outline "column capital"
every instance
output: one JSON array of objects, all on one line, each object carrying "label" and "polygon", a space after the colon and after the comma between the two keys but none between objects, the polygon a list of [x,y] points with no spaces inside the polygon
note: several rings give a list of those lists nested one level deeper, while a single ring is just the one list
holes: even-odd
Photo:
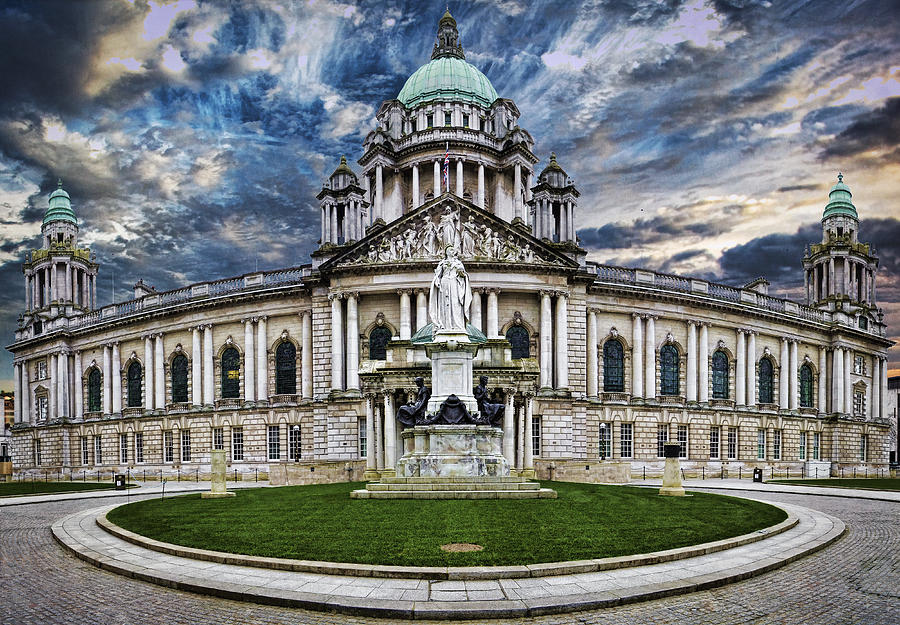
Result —
[{"label": "column capital", "polygon": [[650,320],[654,320],[654,321],[660,318],[660,315],[651,313],[645,313],[647,314],[642,314],[642,318],[649,321]]},{"label": "column capital", "polygon": [[255,318],[251,317],[241,318],[241,323],[247,324],[251,324],[255,322]]},{"label": "column capital", "polygon": [[303,316],[310,315],[311,317],[312,312],[310,309],[299,310],[298,315],[302,318]]},{"label": "column capital", "polygon": [[150,333],[141,334],[141,339],[146,340],[152,339],[154,335],[151,331]]},{"label": "column capital", "polygon": [[403,295],[408,295],[412,293],[414,289],[408,288],[400,288],[402,289],[397,289],[397,294],[402,296]]},{"label": "column capital", "polygon": [[[428,291],[426,289],[422,288],[417,288],[414,290],[416,295],[423,294],[424,294]],[[477,289],[473,289],[473,291],[475,290]]]},{"label": "column capital", "polygon": [[541,289],[540,291],[539,289],[539,294],[543,297],[552,297],[555,293],[555,291],[547,289]]},{"label": "column capital", "polygon": [[332,301],[336,299],[340,300],[341,299],[345,296],[345,293],[339,291],[329,292],[328,297],[329,301]]},{"label": "column capital", "polygon": [[568,291],[558,290],[553,293],[558,297],[570,298],[570,294]]},{"label": "column capital", "polygon": [[514,396],[516,392],[517,389],[514,387],[504,387],[504,393],[508,396],[506,397]]},{"label": "column capital", "polygon": [[699,322],[690,319],[686,321],[686,322],[689,327],[699,325]]},{"label": "column capital", "polygon": [[210,323],[206,323],[208,324],[202,324],[201,326],[204,330],[208,330],[212,328],[214,326]]},{"label": "column capital", "polygon": [[358,300],[360,296],[360,292],[358,291],[348,291],[341,294],[347,299],[354,299]]},{"label": "column capital", "polygon": [[535,393],[533,390],[528,390],[524,392],[523,393],[524,396],[527,402],[533,400]]},{"label": "column capital", "polygon": [[395,389],[384,388],[379,392],[385,397],[391,397],[395,394]]},{"label": "column capital", "polygon": [[632,318],[635,319],[642,319],[643,317],[642,313],[634,312],[632,314]]}]

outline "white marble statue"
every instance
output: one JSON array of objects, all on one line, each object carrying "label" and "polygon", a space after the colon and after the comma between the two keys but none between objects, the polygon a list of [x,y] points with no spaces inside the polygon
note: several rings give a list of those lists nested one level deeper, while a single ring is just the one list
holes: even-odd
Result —
[{"label": "white marble statue", "polygon": [[448,206],[441,217],[438,225],[438,229],[442,248],[452,247],[459,250],[459,218],[458,213]]},{"label": "white marble statue", "polygon": [[437,265],[430,289],[429,306],[429,314],[436,330],[459,330],[465,333],[472,297],[471,289],[468,275],[459,257],[456,248],[448,246],[445,250],[445,258]]}]

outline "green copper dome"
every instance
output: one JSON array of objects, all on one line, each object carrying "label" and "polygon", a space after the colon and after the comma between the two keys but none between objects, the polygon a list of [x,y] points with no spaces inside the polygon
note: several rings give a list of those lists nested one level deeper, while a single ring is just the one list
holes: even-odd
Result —
[{"label": "green copper dome", "polygon": [[838,181],[832,188],[829,194],[829,201],[824,210],[823,219],[835,215],[846,215],[858,219],[858,214],[852,202],[852,195],[849,187],[843,181],[843,174],[838,174]]},{"label": "green copper dome", "polygon": [[62,187],[62,182],[59,180],[57,189],[50,195],[49,202],[49,207],[44,216],[42,224],[46,225],[51,222],[58,221],[67,221],[77,225],[76,215],[72,209],[69,195]]},{"label": "green copper dome", "polygon": [[444,56],[432,60],[412,74],[399,93],[398,98],[406,107],[411,108],[430,101],[445,99],[470,102],[487,108],[499,97],[488,78],[479,70],[464,60],[453,56]]}]

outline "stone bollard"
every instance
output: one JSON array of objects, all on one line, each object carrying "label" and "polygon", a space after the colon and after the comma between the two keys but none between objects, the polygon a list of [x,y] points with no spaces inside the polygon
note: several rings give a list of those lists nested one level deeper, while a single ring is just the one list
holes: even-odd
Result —
[{"label": "stone bollard", "polygon": [[665,459],[665,464],[663,478],[663,484],[659,491],[659,495],[672,496],[686,496],[682,484],[679,457],[680,449],[680,445],[676,443],[665,443],[664,447]]},{"label": "stone bollard", "polygon": [[224,450],[214,450],[210,452],[211,462],[211,491],[207,492],[201,493],[201,498],[215,498],[232,497],[236,494],[226,490],[226,458]]}]

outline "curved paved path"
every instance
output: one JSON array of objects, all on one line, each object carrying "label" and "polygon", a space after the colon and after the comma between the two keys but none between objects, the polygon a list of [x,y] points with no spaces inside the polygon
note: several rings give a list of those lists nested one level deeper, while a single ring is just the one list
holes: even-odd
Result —
[{"label": "curved paved path", "polygon": [[[520,622],[548,624],[565,623],[896,623],[900,621],[900,507],[894,502],[758,492],[753,497],[809,507],[843,519],[849,529],[844,538],[826,549],[765,575],[718,589],[615,608],[528,619]],[[172,624],[206,622],[233,623],[385,623],[394,621],[326,614],[221,600],[163,588],[101,571],[66,554],[53,540],[49,528],[53,521],[73,512],[97,507],[97,500],[70,500],[4,508],[0,513],[0,623]]]}]

